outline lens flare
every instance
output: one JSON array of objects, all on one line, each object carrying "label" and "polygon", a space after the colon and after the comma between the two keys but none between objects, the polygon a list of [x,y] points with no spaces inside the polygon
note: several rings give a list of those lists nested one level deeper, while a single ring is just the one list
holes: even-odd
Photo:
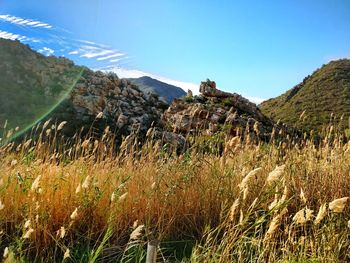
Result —
[{"label": "lens flare", "polygon": [[28,47],[16,41],[0,39],[0,73],[0,131],[1,145],[5,144],[22,135],[55,110],[55,108],[67,98],[84,72],[84,67],[75,66],[73,62],[65,58],[48,57],[37,53]]}]

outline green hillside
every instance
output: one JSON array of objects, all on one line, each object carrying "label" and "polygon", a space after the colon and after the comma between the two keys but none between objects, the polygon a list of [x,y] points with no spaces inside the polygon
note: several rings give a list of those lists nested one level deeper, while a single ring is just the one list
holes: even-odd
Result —
[{"label": "green hillside", "polygon": [[21,130],[25,129],[48,113],[69,94],[75,83],[81,76],[82,68],[74,65],[70,60],[63,58],[47,57],[32,50],[27,46],[15,41],[0,39],[0,105],[0,127],[7,126],[7,130],[17,127]]},{"label": "green hillside", "polygon": [[[285,93],[275,98],[273,98],[261,103],[260,108],[264,114],[270,117],[276,121],[278,120],[301,129],[308,131],[312,130],[321,131],[323,127],[329,124],[331,115],[333,113],[335,123],[341,123],[341,130],[348,130],[348,122],[350,115],[350,59],[340,59],[342,60],[332,61],[314,72],[312,75],[307,77],[299,84]],[[343,114],[342,122],[339,120]]]}]

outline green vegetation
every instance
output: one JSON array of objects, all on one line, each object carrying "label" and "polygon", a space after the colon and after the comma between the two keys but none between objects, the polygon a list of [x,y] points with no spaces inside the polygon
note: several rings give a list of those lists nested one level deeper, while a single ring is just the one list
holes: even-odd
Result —
[{"label": "green vegetation", "polygon": [[2,138],[10,137],[33,125],[47,114],[66,97],[74,86],[76,82],[80,77],[82,72],[82,68],[76,66],[70,61],[64,58],[46,57],[30,49],[29,47],[17,42],[4,39],[0,39],[0,59],[2,62],[0,66],[1,73],[0,78],[0,126],[6,126],[9,132],[6,136],[0,135]]},{"label": "green vegetation", "polygon": [[333,61],[317,70],[310,76],[304,79],[302,83],[278,97],[266,101],[261,104],[260,108],[264,114],[276,121],[279,120],[290,125],[306,131],[314,130],[319,132],[330,123],[340,123],[340,130],[345,131],[348,127],[348,122],[350,115],[350,60],[346,59]]}]

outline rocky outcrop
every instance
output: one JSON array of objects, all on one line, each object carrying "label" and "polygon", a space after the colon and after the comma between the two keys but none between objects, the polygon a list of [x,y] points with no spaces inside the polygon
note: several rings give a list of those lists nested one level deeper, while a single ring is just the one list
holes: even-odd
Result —
[{"label": "rocky outcrop", "polygon": [[[168,104],[158,99],[157,95],[142,92],[137,86],[132,84],[126,79],[119,79],[116,74],[110,73],[96,72],[84,67],[74,65],[72,61],[65,58],[51,56],[47,57],[33,50],[28,46],[24,45],[18,41],[0,39],[0,95],[0,125],[3,126],[6,119],[7,128],[14,130],[18,125],[18,134],[38,121],[44,122],[49,119],[53,119],[51,123],[65,121],[67,122],[61,132],[66,136],[72,136],[79,131],[81,135],[91,130],[97,135],[108,126],[119,138],[126,136],[131,133],[137,133],[144,135],[151,126],[161,126],[161,115],[168,106]],[[102,118],[95,118],[98,114]]]},{"label": "rocky outcrop", "polygon": [[[67,99],[49,116],[52,118],[62,120],[69,120],[73,123],[65,127],[65,132],[72,133],[78,127],[84,127],[87,129],[93,124],[102,131],[107,124],[112,131],[119,135],[127,135],[134,132],[145,134],[150,127],[160,125],[161,115],[168,106],[167,104],[160,100],[155,94],[144,93],[136,86],[132,84],[126,79],[119,79],[116,74],[112,73],[106,74],[98,71],[96,72],[86,69]],[[101,118],[96,119],[97,114],[101,114]]]},{"label": "rocky outcrop", "polygon": [[229,136],[250,136],[255,139],[259,138],[264,140],[269,139],[275,125],[272,121],[262,114],[257,106],[241,96],[235,93],[224,92],[216,88],[215,81],[208,80],[200,84],[200,96],[188,96],[183,99],[175,100],[165,112],[162,117],[166,127],[176,133],[182,134],[191,133],[200,133],[208,135],[212,135],[219,130],[225,130]]}]

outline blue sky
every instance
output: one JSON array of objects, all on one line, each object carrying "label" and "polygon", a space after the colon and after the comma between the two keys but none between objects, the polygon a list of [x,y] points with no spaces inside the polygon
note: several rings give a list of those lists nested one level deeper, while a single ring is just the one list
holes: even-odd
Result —
[{"label": "blue sky", "polygon": [[184,88],[198,89],[199,81],[209,78],[215,80],[219,88],[228,91],[240,93],[256,101],[276,96],[298,84],[303,78],[328,61],[341,58],[350,57],[350,0],[320,0],[316,1],[304,0],[229,1],[151,0],[138,1],[102,0],[62,0],[58,1],[30,0],[0,0],[0,36],[19,39],[45,54],[63,55],[72,59],[78,64],[83,64],[95,69],[100,68],[114,70],[121,76],[138,76],[146,74],[174,84],[180,85]]}]

